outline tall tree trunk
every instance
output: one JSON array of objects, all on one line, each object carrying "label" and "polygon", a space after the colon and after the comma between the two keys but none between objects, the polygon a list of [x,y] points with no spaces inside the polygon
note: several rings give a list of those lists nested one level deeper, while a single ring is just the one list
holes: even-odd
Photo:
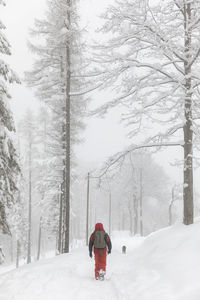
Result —
[{"label": "tall tree trunk", "polygon": [[125,219],[125,213],[123,209],[122,214],[122,228],[123,232],[125,229],[125,221],[126,217]]},{"label": "tall tree trunk", "polygon": [[[61,193],[60,197],[59,210],[59,223],[58,238],[58,253],[61,254],[62,252],[62,231],[63,215],[63,196]],[[61,188],[62,190],[64,189],[62,188]]]},{"label": "tall tree trunk", "polygon": [[27,264],[31,263],[31,230],[32,212],[32,149],[31,134],[29,137],[29,198],[28,215],[28,241],[27,258]]},{"label": "tall tree trunk", "polygon": [[183,221],[185,225],[193,224],[193,133],[192,124],[193,126],[192,117],[192,106],[191,75],[190,57],[191,43],[191,30],[190,26],[191,20],[191,6],[189,2],[188,4],[184,4],[184,18],[185,40],[185,57],[186,57],[184,65],[185,75],[185,102],[184,106],[185,116],[185,122],[183,130],[184,132],[184,184],[183,188],[184,206],[184,219]]},{"label": "tall tree trunk", "polygon": [[80,239],[80,218],[81,217],[77,216],[76,221],[76,236],[77,240]]},{"label": "tall tree trunk", "polygon": [[[65,170],[66,182],[66,200],[65,231],[65,238],[64,249],[64,253],[68,253],[69,251],[70,223],[70,186],[71,164],[71,112],[70,104],[71,76],[71,43],[69,39],[68,42],[66,46],[66,162],[65,160],[66,166]],[[69,8],[67,17],[68,19],[68,26],[69,26],[68,30],[70,31],[71,14],[70,10],[71,6],[71,0],[67,0],[67,3]]]},{"label": "tall tree trunk", "polygon": [[[63,192],[62,207],[62,215],[63,213],[62,222],[62,253],[64,253],[65,244],[66,232],[66,216],[65,218],[66,214],[66,197],[67,199],[66,192],[66,177],[65,168],[63,171],[63,190],[64,188]],[[65,163],[65,160],[64,161]]]},{"label": "tall tree trunk", "polygon": [[129,219],[129,229],[132,237],[133,231],[133,209],[131,205],[131,201],[129,201],[128,205]]},{"label": "tall tree trunk", "polygon": [[[58,242],[58,247],[60,248],[59,253],[63,253],[64,251],[65,237],[66,219],[65,221],[66,209],[66,177],[65,175],[66,161],[67,160],[63,159],[63,169],[61,189],[60,205],[59,220],[59,234],[60,236]],[[66,127],[64,123],[62,126],[62,128],[63,150],[63,154],[66,153]],[[64,71],[62,68],[61,70],[62,74]],[[65,107],[64,106],[63,111],[65,111]],[[64,94],[64,88],[62,91],[63,91]]]},{"label": "tall tree trunk", "polygon": [[40,217],[39,227],[38,240],[38,245],[37,260],[41,259],[40,258],[41,248],[41,244],[42,230],[42,217]]},{"label": "tall tree trunk", "polygon": [[135,236],[138,232],[138,200],[136,195],[134,193],[133,196],[133,205],[134,213],[133,211],[134,215],[134,234]]},{"label": "tall tree trunk", "polygon": [[16,268],[20,267],[19,266],[20,252],[20,244],[19,240],[17,240],[17,244],[16,255]]},{"label": "tall tree trunk", "polygon": [[[66,184],[65,167],[66,169],[65,157],[63,160],[63,172],[62,176],[61,193],[59,206],[59,221],[58,240],[58,250],[59,254],[63,253],[64,251],[64,243],[65,223],[65,210],[66,204],[65,206],[66,192]],[[65,95],[66,84],[65,77],[64,72],[65,74],[64,63],[64,56],[60,56],[60,64],[62,88],[61,89],[62,95]],[[64,122],[63,121],[61,133],[62,131],[62,142],[63,156],[65,152],[66,154],[66,126]],[[65,113],[66,108],[64,104],[63,110]]]}]

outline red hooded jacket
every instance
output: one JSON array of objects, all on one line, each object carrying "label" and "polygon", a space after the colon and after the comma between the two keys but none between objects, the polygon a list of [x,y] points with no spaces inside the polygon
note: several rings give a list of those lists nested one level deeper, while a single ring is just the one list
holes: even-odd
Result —
[{"label": "red hooded jacket", "polygon": [[101,223],[96,223],[95,227],[95,231],[105,231],[103,227],[103,224]]},{"label": "red hooded jacket", "polygon": [[[103,224],[101,223],[96,223],[95,227],[95,231],[91,234],[89,242],[89,252],[92,253],[92,249],[94,244],[95,234],[96,231],[104,231],[105,233],[104,227],[103,229]],[[111,253],[112,246],[110,238],[108,234],[106,233],[105,234],[105,238],[106,244],[108,248],[108,253]],[[98,249],[94,247],[94,251],[97,252],[95,251],[99,251],[102,249]]]}]

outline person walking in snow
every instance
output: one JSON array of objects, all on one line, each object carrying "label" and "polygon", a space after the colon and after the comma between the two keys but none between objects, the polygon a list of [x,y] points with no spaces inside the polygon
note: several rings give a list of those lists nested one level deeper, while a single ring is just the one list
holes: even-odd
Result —
[{"label": "person walking in snow", "polygon": [[94,246],[95,266],[95,279],[98,280],[98,279],[103,280],[106,272],[106,266],[107,248],[110,255],[112,247],[111,240],[108,234],[104,231],[103,225],[102,223],[98,223],[95,225],[95,229],[93,233],[91,234],[89,242],[89,255],[92,259],[92,251]]}]

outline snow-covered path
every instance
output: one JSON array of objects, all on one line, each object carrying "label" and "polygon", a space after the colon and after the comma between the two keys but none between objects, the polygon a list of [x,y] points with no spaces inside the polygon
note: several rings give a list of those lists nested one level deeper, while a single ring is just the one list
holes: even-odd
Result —
[{"label": "snow-covered path", "polygon": [[9,272],[1,276],[0,281],[0,300],[7,300],[47,300],[78,299],[90,299],[91,295],[93,295],[95,299],[105,299],[105,294],[109,293],[110,300],[117,299],[114,294],[109,281],[105,283],[102,296],[102,292],[98,298],[98,290],[101,289],[101,282],[94,282],[92,269],[92,265],[89,261],[86,249],[82,248],[73,252],[73,253],[67,255],[63,255],[50,259],[45,260],[26,266],[22,267],[18,270]]},{"label": "snow-covered path", "polygon": [[[75,250],[71,253],[44,260],[28,265],[23,266],[16,270],[5,273],[0,275],[0,300],[61,300],[65,299],[70,300],[83,300],[87,299],[104,300],[120,300],[129,299],[124,291],[124,287],[120,284],[120,278],[122,273],[126,272],[125,268],[129,268],[128,256],[121,253],[122,240],[118,240],[114,245],[114,249],[111,255],[108,256],[107,263],[107,269],[106,280],[103,282],[94,280],[94,259],[89,258],[87,248],[83,247]],[[136,239],[135,243],[131,243],[131,248],[136,247],[141,241]]]},{"label": "snow-covered path", "polygon": [[[190,226],[178,225],[161,230],[143,239],[139,238],[121,237],[117,239],[113,239],[113,249],[112,254],[108,256],[106,280],[102,282],[94,280],[94,260],[89,258],[88,253],[88,249],[84,247],[77,249],[68,254],[58,256],[53,258],[47,259],[21,267],[17,270],[10,271],[0,275],[0,300],[100,300],[195,300],[199,300],[200,290],[199,276],[200,272],[200,221],[195,224]],[[127,247],[127,255],[121,254],[121,247],[124,243]]]}]

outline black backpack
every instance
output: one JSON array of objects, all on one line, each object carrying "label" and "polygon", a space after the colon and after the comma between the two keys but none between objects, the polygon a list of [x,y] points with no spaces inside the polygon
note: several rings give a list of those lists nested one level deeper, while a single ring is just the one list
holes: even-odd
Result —
[{"label": "black backpack", "polygon": [[100,249],[102,249],[106,247],[106,242],[105,237],[106,239],[106,233],[103,231],[95,231],[94,236],[95,234],[94,243],[94,247]]}]

